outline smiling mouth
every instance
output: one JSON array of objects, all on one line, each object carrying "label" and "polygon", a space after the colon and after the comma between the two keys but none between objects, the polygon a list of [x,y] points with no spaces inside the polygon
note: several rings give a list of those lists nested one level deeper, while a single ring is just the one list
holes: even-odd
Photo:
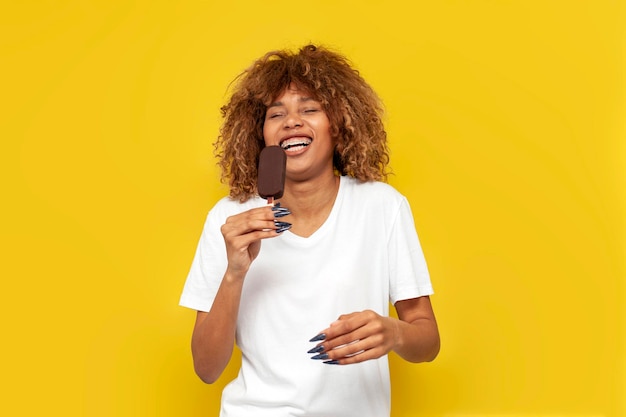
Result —
[{"label": "smiling mouth", "polygon": [[295,151],[303,149],[310,145],[312,143],[312,139],[307,137],[294,137],[283,140],[280,144],[281,148],[286,151]]}]

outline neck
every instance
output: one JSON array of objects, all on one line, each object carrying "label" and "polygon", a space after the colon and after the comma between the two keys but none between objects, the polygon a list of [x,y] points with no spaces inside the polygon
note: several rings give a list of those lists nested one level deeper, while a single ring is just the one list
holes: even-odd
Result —
[{"label": "neck", "polygon": [[286,221],[293,223],[291,232],[301,236],[308,237],[324,223],[331,211],[338,192],[340,179],[332,173],[314,182],[295,182],[287,181],[285,185],[285,191],[284,195],[280,200],[282,206],[288,208],[292,213]]},{"label": "neck", "polygon": [[307,182],[287,181],[285,185],[285,192],[281,202],[282,205],[289,208],[292,212],[303,216],[309,213],[315,213],[327,206],[332,207],[338,191],[339,183],[339,178],[332,173],[314,182]]}]

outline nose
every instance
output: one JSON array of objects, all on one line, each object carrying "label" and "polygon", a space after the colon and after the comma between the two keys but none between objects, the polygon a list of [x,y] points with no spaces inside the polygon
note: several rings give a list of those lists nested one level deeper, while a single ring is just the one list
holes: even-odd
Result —
[{"label": "nose", "polygon": [[287,128],[292,128],[301,127],[302,125],[302,120],[300,117],[298,113],[292,113],[289,113],[287,117],[285,118],[285,122],[284,127]]}]

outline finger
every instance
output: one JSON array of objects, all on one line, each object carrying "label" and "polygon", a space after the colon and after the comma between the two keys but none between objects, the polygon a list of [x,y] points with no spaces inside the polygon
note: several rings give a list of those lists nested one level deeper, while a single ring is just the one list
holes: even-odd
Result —
[{"label": "finger", "polygon": [[270,209],[263,208],[259,209],[254,209],[228,217],[224,224],[227,227],[232,227],[234,228],[243,226],[248,225],[256,221],[264,221],[269,222],[273,221],[275,217],[273,215]]},{"label": "finger", "polygon": [[327,352],[333,352],[332,356],[336,358],[352,355],[358,352],[371,349],[384,343],[384,339],[381,333],[375,331],[367,326],[364,326],[348,334],[334,339],[324,344]]},{"label": "finger", "polygon": [[327,352],[323,352],[311,358],[314,359],[321,359],[327,364],[339,364],[344,365],[358,363],[373,359],[377,359],[389,352],[383,347],[374,345],[370,348],[366,348],[371,345],[364,341],[357,341],[352,344]]},{"label": "finger", "polygon": [[370,360],[378,359],[386,354],[385,349],[377,348],[372,349],[359,351],[353,354],[335,359],[330,359],[326,362],[329,362],[344,365],[354,364],[364,362]]},{"label": "finger", "polygon": [[277,208],[280,210],[287,210],[282,212],[275,211],[276,207],[267,206],[249,210],[227,218],[225,223],[222,227],[222,233],[225,238],[232,236],[236,236],[248,233],[257,230],[262,230],[266,231],[271,229],[278,230],[279,233],[286,231],[291,227],[291,223],[283,221],[280,217],[291,214],[287,209]]},{"label": "finger", "polygon": [[379,317],[375,312],[367,310],[362,312],[357,312],[340,316],[335,322],[331,323],[330,327],[321,332],[326,335],[325,341],[331,341],[340,337],[339,341],[345,343],[345,339],[341,339],[342,337],[351,333],[358,329],[363,327],[374,321]]},{"label": "finger", "polygon": [[270,207],[261,207],[255,208],[227,217],[225,223],[228,224],[235,224],[241,222],[245,222],[251,220],[257,219],[262,220],[272,220],[276,217],[274,213]]},{"label": "finger", "polygon": [[373,359],[378,359],[391,351],[391,345],[385,341],[383,334],[379,333],[375,333],[365,338],[359,339],[349,344],[341,346],[326,352],[327,360],[336,361],[340,361],[342,364],[357,363]]},{"label": "finger", "polygon": [[225,223],[221,228],[221,232],[225,239],[233,239],[239,236],[242,236],[257,231],[262,231],[275,230],[277,227],[275,221],[273,220],[255,219],[246,219],[235,222]]},{"label": "finger", "polygon": [[[334,337],[327,337],[312,349],[309,353],[315,353],[328,352],[349,346],[361,340],[368,338],[369,333],[364,325],[347,333]],[[353,349],[347,350],[345,349],[335,356],[339,357],[347,354],[355,352],[361,349]]]},{"label": "finger", "polygon": [[308,353],[316,353],[314,359],[339,360],[348,363],[354,363],[377,358],[387,353],[392,347],[385,338],[386,330],[383,318],[373,311],[365,311],[341,316],[337,321],[333,322],[318,340],[323,340]]},{"label": "finger", "polygon": [[254,243],[264,239],[273,238],[279,236],[279,233],[277,233],[276,229],[270,229],[268,230],[258,230],[244,234],[239,236],[235,236],[231,238],[226,238],[227,245],[230,250],[237,252],[246,252],[250,245]]}]

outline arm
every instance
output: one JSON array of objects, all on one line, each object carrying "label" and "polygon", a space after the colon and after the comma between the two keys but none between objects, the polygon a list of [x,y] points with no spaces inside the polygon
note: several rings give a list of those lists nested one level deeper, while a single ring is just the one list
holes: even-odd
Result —
[{"label": "arm", "polygon": [[225,242],[228,261],[227,268],[211,308],[209,312],[198,311],[192,337],[192,353],[195,372],[205,383],[212,383],[216,381],[226,367],[231,357],[235,340],[235,332],[244,279],[251,264],[260,251],[261,240],[278,236],[277,228],[274,222],[274,214],[269,206],[250,210],[227,219],[221,230]]},{"label": "arm", "polygon": [[420,362],[431,361],[438,355],[440,343],[438,330],[434,314],[429,297],[425,296],[406,300],[398,301],[395,305],[399,319],[381,316],[370,310],[340,316],[330,327],[321,332],[325,337],[323,342],[319,344],[321,350],[319,359],[329,360],[342,365],[362,362],[367,360],[379,358],[393,350],[404,359],[411,362]]},{"label": "arm", "polygon": [[212,383],[216,381],[226,367],[231,357],[235,340],[235,332],[241,293],[243,285],[243,277],[237,277],[226,274],[223,279],[210,311],[206,312],[198,311],[192,337],[192,353],[195,373],[206,383]]},{"label": "arm", "polygon": [[400,327],[399,336],[396,345],[393,349],[396,353],[406,360],[412,362],[421,362],[434,360],[438,354],[440,347],[440,339],[437,325],[431,303],[428,296],[399,301],[394,305],[400,319],[398,325]]}]

